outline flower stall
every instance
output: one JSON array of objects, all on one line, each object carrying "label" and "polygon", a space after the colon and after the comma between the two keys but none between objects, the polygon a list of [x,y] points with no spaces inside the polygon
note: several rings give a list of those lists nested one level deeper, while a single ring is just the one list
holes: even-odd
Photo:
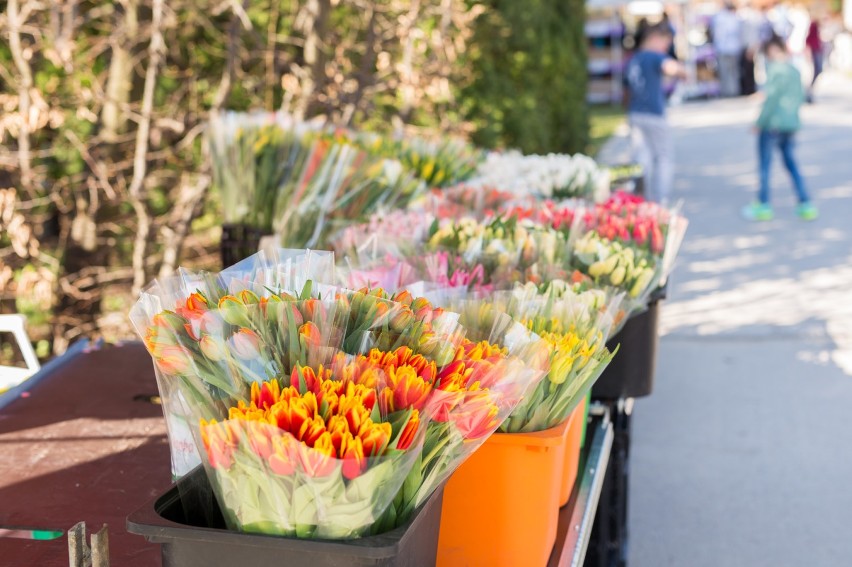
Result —
[{"label": "flower stall", "polygon": [[[175,486],[127,519],[130,530],[162,545],[164,565],[297,564],[326,565],[580,565],[587,550],[607,547],[594,543],[593,528],[624,400],[651,392],[659,301],[688,223],[677,211],[610,188],[610,173],[585,156],[488,153],[452,140],[393,139],[296,120],[282,115],[224,115],[209,130],[215,183],[224,207],[223,270],[217,273],[185,271],[151,283],[141,294],[130,316],[154,364],[168,430]],[[259,234],[274,235],[259,252]],[[237,227],[252,238],[231,239]]]}]

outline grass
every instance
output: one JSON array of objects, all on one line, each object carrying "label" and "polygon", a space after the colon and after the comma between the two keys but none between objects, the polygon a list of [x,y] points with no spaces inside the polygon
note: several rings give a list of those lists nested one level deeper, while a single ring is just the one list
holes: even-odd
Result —
[{"label": "grass", "polygon": [[586,150],[587,155],[594,157],[598,152],[606,141],[612,136],[618,127],[625,120],[625,111],[621,106],[613,105],[593,105],[589,107],[589,143]]}]

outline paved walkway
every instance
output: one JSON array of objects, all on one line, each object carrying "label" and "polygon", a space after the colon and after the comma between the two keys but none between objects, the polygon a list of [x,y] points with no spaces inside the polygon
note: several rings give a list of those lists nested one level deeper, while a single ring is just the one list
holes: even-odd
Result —
[{"label": "paved walkway", "polygon": [[826,75],[817,104],[804,109],[798,156],[821,216],[815,223],[803,223],[794,216],[794,197],[786,174],[776,162],[773,187],[776,221],[754,225],[739,219],[739,209],[752,198],[757,181],[755,140],[748,128],[757,111],[756,102],[743,100],[692,103],[672,110],[678,153],[677,193],[691,222],[664,309],[656,392],[636,402],[631,476],[630,567],[690,566],[832,566],[852,563],[852,429],[849,418],[852,401],[852,93],[852,80]]}]

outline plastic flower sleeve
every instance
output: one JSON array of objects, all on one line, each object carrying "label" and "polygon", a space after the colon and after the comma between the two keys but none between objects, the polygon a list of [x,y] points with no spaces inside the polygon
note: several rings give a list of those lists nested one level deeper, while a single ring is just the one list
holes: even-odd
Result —
[{"label": "plastic flower sleeve", "polygon": [[472,318],[466,311],[475,305],[462,301],[453,306],[461,308],[461,320],[468,337],[451,363],[439,372],[424,412],[432,418],[424,442],[423,456],[415,466],[397,498],[395,510],[399,518],[404,519],[442,483],[493,433],[520,402],[526,392],[542,378],[549,355],[549,346],[503,313],[491,311],[483,318]]},{"label": "plastic flower sleeve", "polygon": [[678,253],[682,244],[688,225],[688,221],[680,212],[680,204],[669,211],[668,223],[666,225],[665,240],[662,263],[662,273],[659,285],[665,285],[674,265]]},{"label": "plastic flower sleeve", "polygon": [[429,230],[434,221],[432,216],[421,212],[393,211],[373,214],[366,223],[350,226],[336,233],[330,240],[338,256],[351,258],[351,262],[360,265],[373,263],[386,257],[405,258],[413,255],[417,252],[428,237]]},{"label": "plastic flower sleeve", "polygon": [[[406,401],[419,390],[401,377],[429,365],[444,368],[458,353],[463,340],[456,318],[409,294],[341,290],[325,297],[259,296],[250,291],[251,282],[236,295],[225,294],[213,305],[199,288],[184,289],[179,282],[152,287],[154,294],[141,298],[133,314],[158,369],[162,393],[177,392],[186,399],[195,445],[199,447],[221,505],[232,528],[311,537],[353,537],[377,529],[373,524],[385,516],[387,502],[396,496],[418,455],[399,451],[420,448],[420,428],[428,425],[428,413],[421,418]],[[161,310],[170,296],[163,289],[182,289],[190,295],[178,298],[174,311]],[[223,323],[217,327],[193,326],[192,320],[205,320],[213,313]],[[355,410],[351,382],[358,385],[363,407]],[[329,391],[318,399],[320,386],[329,381],[337,400],[333,405]],[[363,415],[343,432],[343,419],[353,419],[352,411]],[[200,281],[212,281],[218,294],[222,278],[198,277]],[[365,411],[376,428],[363,427]],[[160,347],[179,348],[180,358]],[[394,358],[396,366],[389,369],[385,356]],[[346,409],[332,422],[335,407]],[[356,372],[349,364],[367,365]],[[272,406],[288,414],[270,413]],[[313,411],[309,424],[305,407]],[[164,318],[168,327],[157,327]],[[177,276],[184,284],[190,278]],[[260,498],[268,490],[276,493]]]},{"label": "plastic flower sleeve", "polygon": [[292,249],[276,248],[276,249],[261,251],[220,272],[220,279],[231,293],[236,293],[251,286],[256,293],[281,293],[298,294],[303,290],[308,282],[335,282],[334,254],[331,252],[306,249]]},{"label": "plastic flower sleeve", "polygon": [[319,131],[319,125],[298,121],[283,113],[269,113],[265,112],[249,113],[226,112],[213,116],[208,126],[207,137],[209,142],[214,186],[221,195],[224,216],[227,222],[245,223],[265,231],[272,230],[275,209],[282,189],[295,171],[300,171],[306,161],[311,139],[316,137]]},{"label": "plastic flower sleeve", "polygon": [[646,308],[648,298],[660,279],[662,271],[662,264],[659,257],[640,247],[634,246],[627,236],[624,240],[606,238],[594,229],[588,228],[587,222],[577,217],[570,241],[572,257],[571,266],[588,278],[598,287],[612,287],[623,290],[626,294],[625,301],[631,312]]},{"label": "plastic flower sleeve", "polygon": [[337,281],[344,287],[353,289],[368,288],[378,288],[394,290],[402,289],[410,281],[417,279],[415,268],[404,260],[390,256],[386,256],[375,261],[368,261],[362,262],[347,255],[343,265],[337,267]]},{"label": "plastic flower sleeve", "polygon": [[421,452],[427,422],[412,405],[393,407],[382,400],[398,398],[396,387],[389,380],[376,378],[384,369],[380,363],[366,359],[348,362],[343,358],[328,368],[297,367],[288,381],[271,380],[253,388],[250,402],[231,407],[227,421],[201,423],[200,430],[204,446],[205,462],[229,527],[242,531],[308,538],[340,539],[357,537],[370,533],[389,506]]},{"label": "plastic flower sleeve", "polygon": [[613,324],[624,316],[619,312],[623,294],[593,290],[573,292],[568,287],[558,291],[552,288],[540,295],[534,287],[518,287],[510,294],[502,294],[491,300],[553,347],[547,375],[525,398],[512,414],[501,426],[501,432],[529,432],[546,430],[562,422],[582,399],[614,356],[606,347],[606,342]]}]

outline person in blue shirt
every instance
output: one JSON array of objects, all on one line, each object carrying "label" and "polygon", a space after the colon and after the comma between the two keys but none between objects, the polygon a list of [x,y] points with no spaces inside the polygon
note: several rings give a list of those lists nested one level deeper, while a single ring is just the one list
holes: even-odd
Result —
[{"label": "person in blue shirt", "polygon": [[638,50],[628,63],[625,74],[628,99],[628,119],[631,129],[631,142],[634,160],[643,168],[647,199],[665,204],[669,201],[674,172],[671,136],[666,116],[663,82],[664,75],[685,76],[684,66],[667,55],[672,43],[671,28],[663,22],[647,27]]}]

